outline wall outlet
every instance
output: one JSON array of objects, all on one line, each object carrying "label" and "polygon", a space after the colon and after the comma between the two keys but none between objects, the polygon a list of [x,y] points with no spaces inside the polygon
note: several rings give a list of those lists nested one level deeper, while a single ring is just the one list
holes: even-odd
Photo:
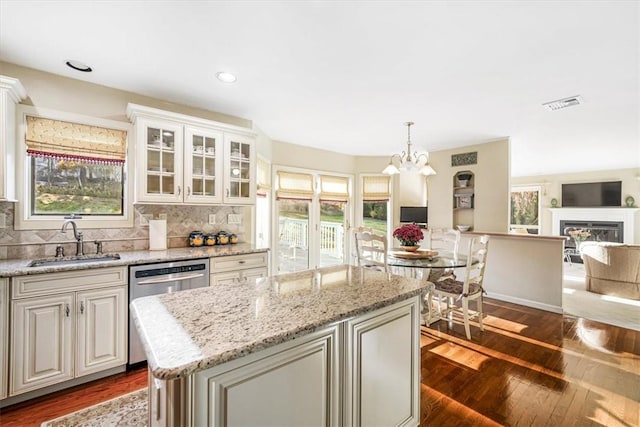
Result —
[{"label": "wall outlet", "polygon": [[242,215],[240,214],[229,214],[227,219],[227,223],[230,224],[241,224],[242,220]]},{"label": "wall outlet", "polygon": [[2,213],[0,213],[0,229],[2,228],[6,228],[6,214]]},{"label": "wall outlet", "polygon": [[167,221],[167,214],[165,213],[161,213],[159,214],[158,215],[158,219]]},{"label": "wall outlet", "polygon": [[140,218],[140,225],[143,226],[148,226],[149,224],[148,220],[152,220],[154,219],[153,214],[142,214]]},{"label": "wall outlet", "polygon": [[208,223],[214,225],[216,224],[216,214],[209,214],[208,219]]}]

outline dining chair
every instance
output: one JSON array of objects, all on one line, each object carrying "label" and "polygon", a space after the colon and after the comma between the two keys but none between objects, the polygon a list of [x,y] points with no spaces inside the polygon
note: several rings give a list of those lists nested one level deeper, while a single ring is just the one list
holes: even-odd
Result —
[{"label": "dining chair", "polygon": [[[465,268],[465,276],[463,281],[452,278],[447,278],[436,281],[429,295],[429,315],[430,319],[444,320],[450,322],[460,323],[464,325],[467,339],[471,339],[470,328],[470,320],[476,317],[481,331],[484,331],[482,322],[483,310],[483,282],[488,250],[489,235],[483,235],[470,239],[467,256],[467,264]],[[437,297],[439,306],[436,314],[433,313],[432,301],[433,297]],[[469,309],[469,303],[472,299],[476,302],[476,310],[473,314]],[[442,310],[441,306],[443,298],[446,302],[446,309]],[[453,315],[462,315],[462,322]],[[460,308],[455,305],[460,300]]]},{"label": "dining chair", "polygon": [[354,231],[354,236],[356,255],[356,261],[358,266],[366,267],[388,272],[388,264],[387,260],[388,244],[386,236],[377,234],[370,229],[359,228]]},{"label": "dining chair", "polygon": [[454,256],[458,254],[461,235],[460,231],[455,229],[436,228],[432,229],[430,228],[427,232],[427,244],[429,245],[429,249],[436,250],[440,249],[449,252]]}]

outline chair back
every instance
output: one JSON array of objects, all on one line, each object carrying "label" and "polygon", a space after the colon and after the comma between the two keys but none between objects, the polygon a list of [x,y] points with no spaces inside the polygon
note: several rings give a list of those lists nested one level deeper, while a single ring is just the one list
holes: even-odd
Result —
[{"label": "chair back", "polygon": [[357,265],[367,267],[375,267],[386,272],[388,271],[387,255],[388,249],[387,236],[375,234],[374,232],[368,230],[358,231],[361,229],[356,229],[354,233]]},{"label": "chair back", "polygon": [[438,228],[434,229],[429,229],[427,233],[427,239],[430,249],[435,250],[443,250],[449,252],[454,256],[458,254],[461,234],[459,230]]},{"label": "chair back", "polygon": [[482,289],[488,249],[489,237],[488,235],[476,236],[469,241],[467,256],[466,274],[463,286],[463,295],[468,295],[471,284],[477,284]]}]

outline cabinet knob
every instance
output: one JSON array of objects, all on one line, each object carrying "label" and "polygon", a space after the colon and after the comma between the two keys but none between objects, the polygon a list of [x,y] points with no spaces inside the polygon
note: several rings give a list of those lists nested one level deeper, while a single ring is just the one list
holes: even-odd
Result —
[{"label": "cabinet knob", "polygon": [[66,317],[70,317],[70,309],[69,304],[66,304],[65,307],[65,313]]},{"label": "cabinet knob", "polygon": [[191,191],[190,186],[187,186],[187,194],[185,195],[189,196],[191,195]]},{"label": "cabinet knob", "polygon": [[181,193],[181,188],[178,184],[177,189],[177,195],[180,195]]},{"label": "cabinet knob", "polygon": [[84,314],[84,303],[85,302],[81,301],[80,306],[80,314]]}]

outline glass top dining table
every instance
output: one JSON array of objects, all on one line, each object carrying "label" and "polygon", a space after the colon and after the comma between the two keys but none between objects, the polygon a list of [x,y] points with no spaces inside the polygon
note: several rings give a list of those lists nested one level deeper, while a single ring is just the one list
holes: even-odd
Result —
[{"label": "glass top dining table", "polygon": [[437,256],[430,258],[405,258],[396,256],[397,251],[389,251],[387,261],[392,273],[401,275],[422,278],[427,277],[430,282],[436,281],[443,273],[447,269],[451,269],[465,267],[467,262],[467,257],[463,255],[455,255],[450,252],[439,252]]}]

